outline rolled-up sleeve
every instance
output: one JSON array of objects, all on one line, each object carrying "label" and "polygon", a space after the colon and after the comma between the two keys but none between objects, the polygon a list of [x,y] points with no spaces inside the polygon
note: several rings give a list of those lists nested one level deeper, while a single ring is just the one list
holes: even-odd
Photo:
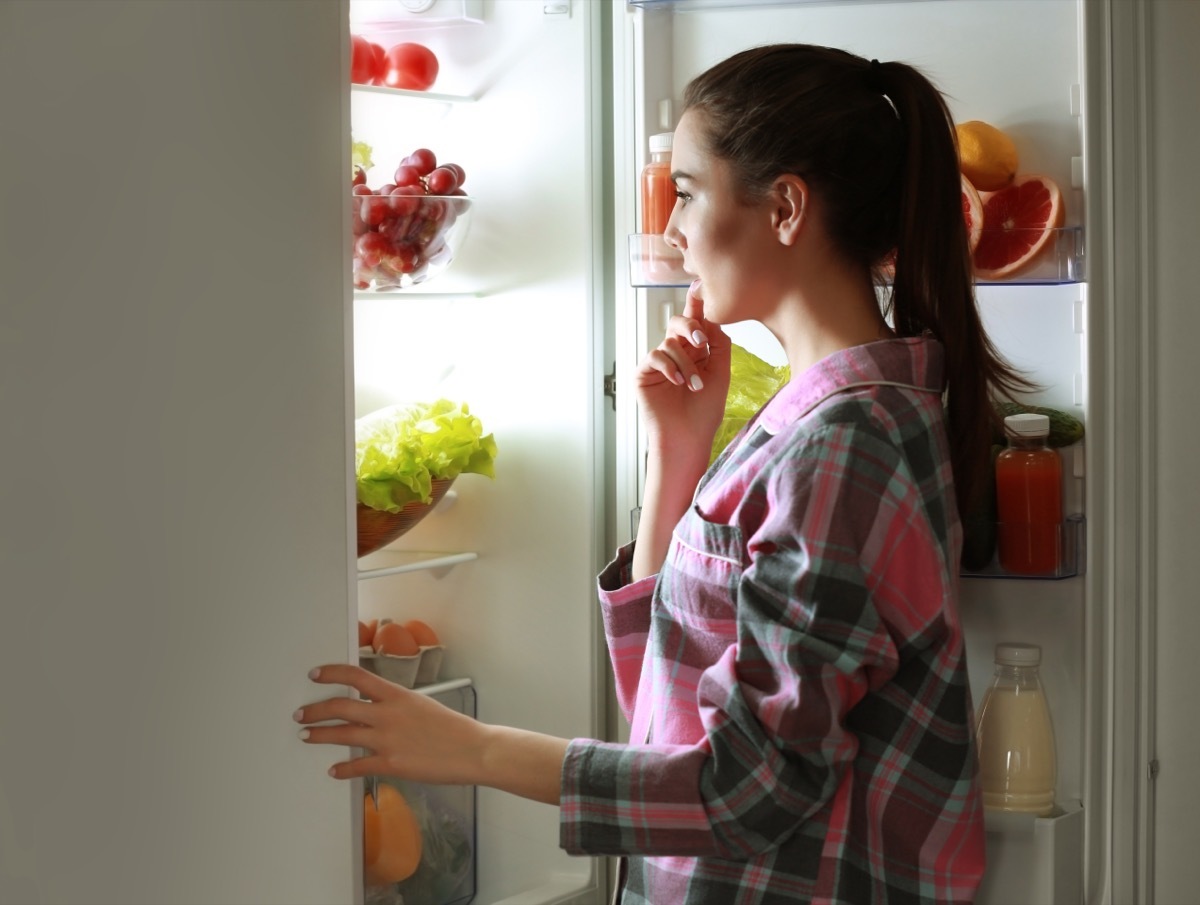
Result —
[{"label": "rolled-up sleeve", "polygon": [[597,582],[603,624],[613,672],[618,703],[626,720],[631,722],[649,631],[651,603],[656,577],[650,576],[635,582],[630,582],[631,566],[634,543],[620,547],[615,558],[601,571]]}]

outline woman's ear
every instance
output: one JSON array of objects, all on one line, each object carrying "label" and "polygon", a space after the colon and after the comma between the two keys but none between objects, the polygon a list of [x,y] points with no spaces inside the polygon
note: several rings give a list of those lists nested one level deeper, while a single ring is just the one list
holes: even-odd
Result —
[{"label": "woman's ear", "polygon": [[786,174],[777,178],[772,187],[771,200],[772,226],[782,244],[789,246],[794,245],[803,229],[810,211],[810,196],[806,181],[798,175]]}]

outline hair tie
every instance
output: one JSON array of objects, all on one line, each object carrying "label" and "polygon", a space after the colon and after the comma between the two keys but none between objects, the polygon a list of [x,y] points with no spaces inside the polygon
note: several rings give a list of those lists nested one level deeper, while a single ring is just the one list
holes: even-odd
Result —
[{"label": "hair tie", "polygon": [[880,62],[876,59],[871,59],[869,66],[869,76],[868,74],[869,87],[873,90],[881,94],[886,94],[886,88],[884,87]]}]

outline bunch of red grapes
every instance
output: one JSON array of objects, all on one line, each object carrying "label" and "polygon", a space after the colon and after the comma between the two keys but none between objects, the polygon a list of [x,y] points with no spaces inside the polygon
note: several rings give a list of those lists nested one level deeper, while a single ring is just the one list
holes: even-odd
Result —
[{"label": "bunch of red grapes", "polygon": [[454,251],[446,245],[449,231],[468,203],[462,187],[466,172],[456,163],[439,164],[433,151],[422,147],[405,157],[394,173],[393,182],[374,190],[367,186],[365,171],[356,167],[352,188],[352,216],[354,239],[354,284],[356,289],[368,289],[373,281],[377,289],[399,288],[402,284],[422,282],[430,276],[429,268],[446,262]]}]

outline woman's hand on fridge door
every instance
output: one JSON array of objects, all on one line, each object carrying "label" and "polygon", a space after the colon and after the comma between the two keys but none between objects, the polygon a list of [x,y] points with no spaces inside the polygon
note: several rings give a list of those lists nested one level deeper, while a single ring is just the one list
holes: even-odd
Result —
[{"label": "woman's hand on fridge door", "polygon": [[387,776],[433,784],[484,785],[555,805],[559,802],[561,767],[568,741],[530,732],[487,725],[447,707],[428,696],[399,686],[353,664],[332,664],[316,668],[308,674],[315,683],[352,687],[361,697],[338,696],[307,704],[294,712],[293,718],[307,727],[299,731],[301,739],[310,744],[327,744],[366,749],[363,755],[333,764],[328,773],[341,780],[369,776]]}]

